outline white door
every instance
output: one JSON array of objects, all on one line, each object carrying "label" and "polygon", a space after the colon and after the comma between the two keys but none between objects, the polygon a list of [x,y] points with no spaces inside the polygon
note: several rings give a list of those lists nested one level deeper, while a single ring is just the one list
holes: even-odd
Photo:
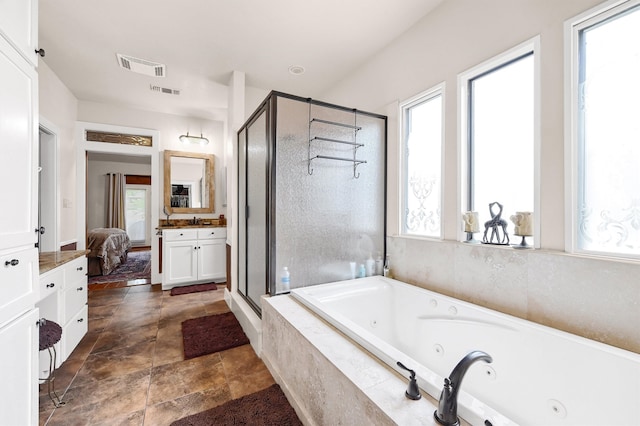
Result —
[{"label": "white door", "polygon": [[38,0],[2,0],[0,3],[0,32],[11,41],[14,46],[32,65],[37,66],[38,62],[36,52],[38,40]]},{"label": "white door", "polygon": [[210,240],[199,240],[198,245],[198,280],[220,280],[225,278],[226,274],[226,239],[212,239]]},{"label": "white door", "polygon": [[165,243],[165,251],[163,254],[165,257],[163,268],[163,287],[186,282],[197,281],[197,241],[175,241]]},{"label": "white door", "polygon": [[32,309],[17,319],[0,328],[0,347],[4,348],[0,352],[0,376],[4,385],[0,387],[0,425],[38,425],[38,348],[39,330],[36,324],[38,319],[38,309]]},{"label": "white door", "polygon": [[37,105],[38,94],[37,90],[38,78],[35,69],[26,62],[1,36],[0,38],[0,151],[3,155],[0,159],[0,180],[3,184],[2,197],[3,208],[0,209],[0,250],[27,245],[33,247],[37,240],[35,232],[37,221],[37,151],[38,124]]}]

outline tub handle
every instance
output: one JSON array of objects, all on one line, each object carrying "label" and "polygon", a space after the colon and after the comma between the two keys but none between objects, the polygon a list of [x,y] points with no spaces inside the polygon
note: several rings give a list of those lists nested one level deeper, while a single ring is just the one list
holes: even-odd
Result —
[{"label": "tub handle", "polygon": [[410,379],[408,387],[405,393],[406,397],[413,400],[420,400],[421,396],[418,385],[416,379],[416,375],[415,371],[410,369],[403,364],[398,360],[397,365],[404,370],[408,371],[410,374]]}]

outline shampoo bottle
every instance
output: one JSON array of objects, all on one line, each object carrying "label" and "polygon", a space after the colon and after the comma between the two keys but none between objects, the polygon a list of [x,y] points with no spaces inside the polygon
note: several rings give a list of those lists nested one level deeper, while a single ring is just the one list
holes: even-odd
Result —
[{"label": "shampoo bottle", "polygon": [[378,252],[377,257],[375,261],[375,275],[383,275],[383,261],[380,252]]},{"label": "shampoo bottle", "polygon": [[286,293],[290,292],[290,273],[288,269],[289,268],[285,266],[282,270],[280,280],[280,292],[282,293]]},{"label": "shampoo bottle", "polygon": [[375,272],[375,265],[374,258],[373,260],[371,253],[369,257],[366,261],[366,276],[373,276]]}]

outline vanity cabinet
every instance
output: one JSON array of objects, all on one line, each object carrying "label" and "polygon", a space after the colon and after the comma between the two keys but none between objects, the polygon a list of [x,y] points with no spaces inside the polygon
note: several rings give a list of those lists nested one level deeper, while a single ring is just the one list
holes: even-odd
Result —
[{"label": "vanity cabinet", "polygon": [[[88,330],[87,285],[87,256],[81,256],[40,275],[40,299],[37,304],[40,311],[39,317],[58,323],[62,328],[62,336],[60,340],[55,346],[57,354],[56,368],[60,366],[70,355]],[[48,351],[41,351],[39,357],[39,379],[46,378],[49,370],[49,356]]]},{"label": "vanity cabinet", "polygon": [[165,291],[175,286],[205,282],[222,281],[226,280],[226,228],[193,228],[169,230],[163,230],[163,268],[162,287]]}]

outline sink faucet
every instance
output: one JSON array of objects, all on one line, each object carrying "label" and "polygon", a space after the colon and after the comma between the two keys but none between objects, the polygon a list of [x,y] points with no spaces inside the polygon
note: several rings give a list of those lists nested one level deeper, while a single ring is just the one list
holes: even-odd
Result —
[{"label": "sink faucet", "polygon": [[482,360],[488,363],[493,361],[492,357],[483,351],[472,351],[463,358],[455,367],[448,378],[444,378],[444,386],[440,396],[438,408],[434,413],[435,420],[439,423],[446,426],[459,426],[459,420],[457,414],[457,398],[460,388],[462,380],[468,368],[477,361]]},{"label": "sink faucet", "polygon": [[192,225],[197,225],[199,221],[199,219],[198,219],[194,216],[192,221],[191,222]]}]

